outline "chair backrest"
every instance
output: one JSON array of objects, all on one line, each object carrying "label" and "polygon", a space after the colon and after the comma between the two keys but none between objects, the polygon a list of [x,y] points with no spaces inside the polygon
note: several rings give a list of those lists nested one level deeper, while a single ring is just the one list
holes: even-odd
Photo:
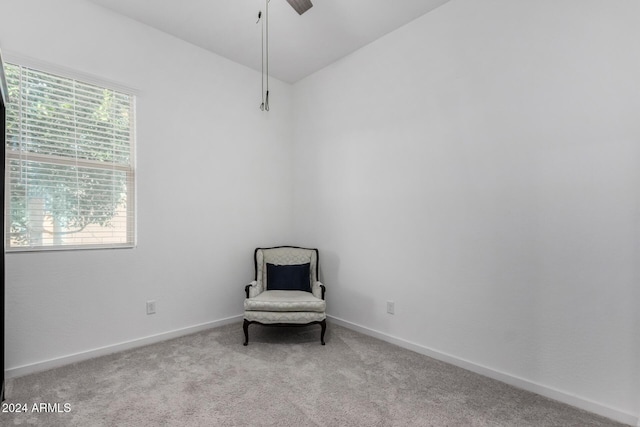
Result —
[{"label": "chair backrest", "polygon": [[288,246],[264,248],[256,248],[254,257],[255,263],[255,279],[258,283],[259,289],[267,289],[267,270],[266,265],[267,263],[279,265],[283,265],[310,264],[310,283],[312,284],[318,280],[318,273],[319,258],[317,249],[313,249]]}]

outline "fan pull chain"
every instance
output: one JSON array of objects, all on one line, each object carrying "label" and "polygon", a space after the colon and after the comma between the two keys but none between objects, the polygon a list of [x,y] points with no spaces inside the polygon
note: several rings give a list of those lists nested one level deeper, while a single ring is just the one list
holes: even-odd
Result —
[{"label": "fan pull chain", "polygon": [[265,110],[269,112],[269,4],[270,0],[266,0],[266,18],[265,16],[266,22],[266,54],[266,89]]},{"label": "fan pull chain", "polygon": [[[269,111],[269,56],[268,25],[268,7],[270,0],[265,0],[265,18],[262,22],[261,39],[261,86],[262,102],[259,108],[263,111]],[[262,11],[259,11],[258,16],[258,21],[255,23],[261,22],[262,15]],[[265,90],[265,78],[266,80],[266,93]],[[266,65],[266,76],[265,73],[265,63]]]},{"label": "fan pull chain", "polygon": [[[264,111],[265,106],[264,87],[264,22],[262,22],[261,37],[261,90],[262,102],[260,106],[260,110]],[[262,11],[259,10],[257,23],[261,22],[262,15]]]}]

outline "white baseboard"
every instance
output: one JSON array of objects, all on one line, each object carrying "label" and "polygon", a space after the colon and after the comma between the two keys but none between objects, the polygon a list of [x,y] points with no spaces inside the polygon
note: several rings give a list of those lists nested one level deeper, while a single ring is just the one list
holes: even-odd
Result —
[{"label": "white baseboard", "polygon": [[155,343],[198,332],[204,330],[225,325],[242,320],[243,315],[239,315],[227,318],[192,326],[120,343],[90,350],[44,361],[12,368],[5,370],[5,378],[10,379],[63,366],[82,361]]},{"label": "white baseboard", "polygon": [[465,369],[502,382],[546,397],[628,425],[640,427],[640,417],[603,405],[599,403],[521,378],[495,370],[461,358],[434,350],[422,345],[415,343],[350,322],[336,317],[328,315],[329,319],[336,324],[399,346],[418,353]]}]

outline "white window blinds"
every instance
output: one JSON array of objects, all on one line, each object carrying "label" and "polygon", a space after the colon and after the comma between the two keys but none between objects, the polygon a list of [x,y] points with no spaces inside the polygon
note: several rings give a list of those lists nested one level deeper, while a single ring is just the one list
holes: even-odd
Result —
[{"label": "white window blinds", "polygon": [[135,245],[134,178],[134,119],[135,99],[133,95],[17,65],[7,64],[6,69],[9,91],[6,130],[6,241],[7,250],[28,250],[78,248],[131,247]]}]

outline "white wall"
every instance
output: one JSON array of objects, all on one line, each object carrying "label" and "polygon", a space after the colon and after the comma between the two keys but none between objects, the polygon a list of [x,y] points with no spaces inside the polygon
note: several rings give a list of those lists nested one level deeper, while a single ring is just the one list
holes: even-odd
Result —
[{"label": "white wall", "polygon": [[[598,1],[455,0],[294,85],[295,125],[295,175],[294,218],[298,240],[320,248],[329,312],[334,317],[510,377],[525,385],[621,420],[635,423],[640,399],[640,139],[640,3],[633,0]],[[386,300],[395,300],[396,315],[386,315]]]},{"label": "white wall", "polygon": [[[137,249],[9,254],[7,258],[6,363],[9,375],[24,372],[23,366],[45,367],[50,360],[236,316],[242,312],[243,288],[253,277],[252,250],[255,246],[286,243],[290,237],[291,211],[291,87],[273,80],[272,112],[260,113],[260,75],[256,72],[93,5],[77,0],[2,1],[0,7],[0,45],[8,61],[17,54],[116,82],[137,90],[137,155],[138,245]],[[147,317],[144,305],[149,298],[157,300],[157,314]],[[256,45],[259,53],[259,33]]]}]

